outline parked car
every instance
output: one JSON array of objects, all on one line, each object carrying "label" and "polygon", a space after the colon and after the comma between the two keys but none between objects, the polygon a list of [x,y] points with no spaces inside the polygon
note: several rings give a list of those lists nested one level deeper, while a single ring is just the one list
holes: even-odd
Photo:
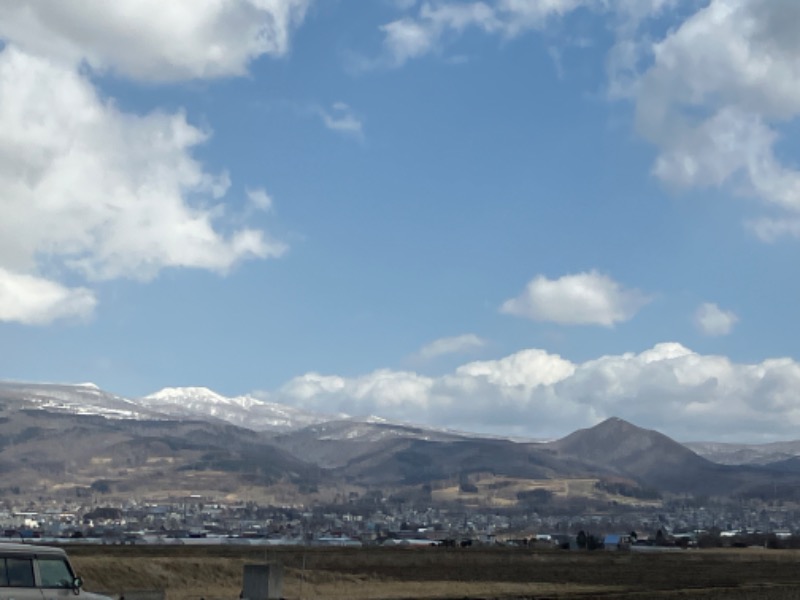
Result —
[{"label": "parked car", "polygon": [[28,544],[0,543],[0,600],[68,600],[74,596],[79,596],[81,600],[111,600],[106,596],[82,591],[82,580],[76,574],[70,563],[65,551],[59,548]]}]

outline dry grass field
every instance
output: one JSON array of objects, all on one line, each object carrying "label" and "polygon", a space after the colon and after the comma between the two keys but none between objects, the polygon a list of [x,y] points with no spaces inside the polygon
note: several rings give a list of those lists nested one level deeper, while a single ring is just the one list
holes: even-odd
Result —
[{"label": "dry grass field", "polygon": [[644,500],[607,492],[595,486],[599,480],[595,478],[575,478],[527,479],[481,473],[473,475],[469,480],[476,488],[471,492],[464,492],[457,481],[451,485],[433,488],[432,496],[433,502],[444,503],[457,501],[466,506],[477,508],[514,506],[519,504],[518,494],[535,490],[545,490],[558,499],[579,498],[594,500],[605,503],[613,502],[622,505],[660,506],[661,500]]},{"label": "dry grass field", "polygon": [[288,599],[351,599],[355,600],[412,599],[609,599],[657,599],[776,600],[800,598],[800,552],[756,550],[708,551],[650,554],[550,551],[495,548],[273,548],[166,546],[157,547],[87,546],[68,549],[88,589],[117,593],[148,589],[165,589],[168,600],[235,600],[239,595],[243,565],[268,561],[281,562],[285,566],[284,596]]}]

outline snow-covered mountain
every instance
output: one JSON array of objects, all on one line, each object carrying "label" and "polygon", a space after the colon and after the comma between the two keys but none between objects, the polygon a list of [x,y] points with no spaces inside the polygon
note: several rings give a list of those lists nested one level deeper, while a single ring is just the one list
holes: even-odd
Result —
[{"label": "snow-covered mountain", "polygon": [[262,400],[249,395],[230,397],[223,396],[205,387],[184,387],[180,388],[165,388],[155,393],[136,400],[140,405],[173,417],[182,418],[218,419],[239,426],[259,431],[289,431],[335,419],[342,418],[347,415],[329,415],[307,411],[286,405]]},{"label": "snow-covered mountain", "polygon": [[340,420],[331,420],[310,426],[301,432],[320,441],[355,441],[373,443],[391,439],[408,438],[426,441],[453,441],[466,439],[473,437],[468,434],[428,428],[408,424],[392,423],[376,417],[368,417],[363,419],[351,418]]},{"label": "snow-covered mountain", "polygon": [[[194,420],[224,422],[256,431],[279,433],[299,432],[305,445],[312,437],[324,442],[344,440],[372,443],[394,438],[404,438],[431,441],[490,438],[497,437],[403,423],[393,423],[379,417],[353,417],[343,414],[326,414],[313,412],[247,395],[227,397],[204,387],[169,387],[141,398],[129,398],[105,391],[92,383],[71,384],[0,381],[0,404],[14,406],[18,409],[35,409],[82,415],[94,415],[112,419],[153,420]],[[709,460],[726,465],[763,465],[800,456],[800,441],[785,441],[758,445],[708,442],[685,443],[686,447]],[[512,440],[530,442],[543,440]]]},{"label": "snow-covered mountain", "polygon": [[165,416],[133,400],[104,391],[94,384],[88,383],[74,385],[62,384],[7,382],[0,381],[0,400],[16,402],[30,408],[84,415],[99,415],[107,418],[124,419],[159,419]]},{"label": "snow-covered mountain", "polygon": [[364,419],[353,419],[344,413],[328,414],[313,412],[278,403],[268,401],[249,395],[227,397],[204,387],[169,387],[141,398],[128,398],[104,391],[92,383],[79,384],[6,382],[0,381],[0,403],[9,403],[24,409],[37,409],[83,415],[96,415],[111,419],[160,420],[195,420],[225,422],[256,431],[281,433],[293,431],[330,421],[350,420],[351,424],[385,422],[377,417],[368,417]]},{"label": "snow-covered mountain", "polygon": [[763,465],[777,462],[800,456],[800,441],[787,441],[762,444],[744,444],[709,442],[691,442],[684,445],[701,456],[717,463],[729,465]]}]

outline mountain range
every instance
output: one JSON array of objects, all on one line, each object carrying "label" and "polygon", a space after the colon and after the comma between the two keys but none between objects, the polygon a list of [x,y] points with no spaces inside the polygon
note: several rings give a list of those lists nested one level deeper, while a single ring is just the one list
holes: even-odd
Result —
[{"label": "mountain range", "polygon": [[436,498],[515,503],[539,488],[561,493],[573,482],[594,483],[584,490],[585,495],[606,499],[642,499],[663,493],[723,495],[795,494],[800,485],[800,441],[761,446],[705,443],[682,445],[663,434],[614,418],[551,442],[518,441],[388,422],[375,417],[359,419],[340,414],[322,415],[248,396],[227,398],[205,388],[168,388],[142,398],[126,398],[102,390],[93,384],[70,385],[0,382],[0,493],[127,494],[260,493],[263,500],[284,502],[331,501],[346,493],[362,493],[376,489],[429,494]]}]

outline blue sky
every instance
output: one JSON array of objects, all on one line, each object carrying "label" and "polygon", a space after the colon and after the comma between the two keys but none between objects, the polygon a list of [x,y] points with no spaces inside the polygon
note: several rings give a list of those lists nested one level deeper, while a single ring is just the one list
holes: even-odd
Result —
[{"label": "blue sky", "polygon": [[528,2],[240,0],[197,2],[81,2],[73,0],[0,9],[0,334],[0,378],[38,381],[91,381],[122,395],[140,396],[167,386],[207,386],[229,396],[254,392],[263,398],[331,412],[337,410],[466,429],[543,436],[560,434],[615,414],[680,437],[764,440],[790,437],[800,420],[796,309],[800,286],[793,274],[800,227],[800,180],[796,117],[800,112],[800,47],[782,24],[800,16],[794,2],[571,0]]}]

